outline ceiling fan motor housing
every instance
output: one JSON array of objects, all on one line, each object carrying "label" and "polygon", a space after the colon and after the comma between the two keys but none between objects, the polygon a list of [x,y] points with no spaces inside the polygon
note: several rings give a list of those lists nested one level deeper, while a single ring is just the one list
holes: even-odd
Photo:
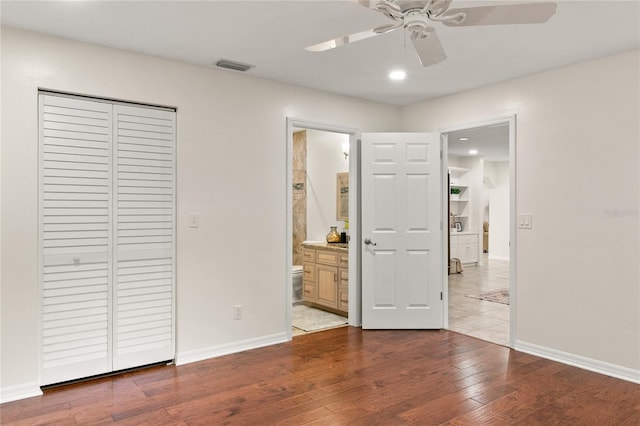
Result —
[{"label": "ceiling fan motor housing", "polygon": [[406,29],[414,35],[418,37],[424,37],[427,35],[426,30],[428,26],[428,17],[418,11],[409,12],[404,18],[403,24]]},{"label": "ceiling fan motor housing", "polygon": [[452,0],[392,0],[403,13],[407,13],[413,10],[419,10],[427,13],[431,15],[440,15],[444,13],[448,8]]}]

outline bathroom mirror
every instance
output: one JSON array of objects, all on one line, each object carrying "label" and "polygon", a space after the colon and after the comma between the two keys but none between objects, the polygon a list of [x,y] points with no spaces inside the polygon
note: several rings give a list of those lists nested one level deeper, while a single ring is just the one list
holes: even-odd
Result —
[{"label": "bathroom mirror", "polygon": [[348,220],[349,215],[348,211],[349,199],[349,172],[339,173],[338,172],[336,182],[337,180],[336,195],[337,193],[336,208],[336,220],[340,221],[344,221]]}]

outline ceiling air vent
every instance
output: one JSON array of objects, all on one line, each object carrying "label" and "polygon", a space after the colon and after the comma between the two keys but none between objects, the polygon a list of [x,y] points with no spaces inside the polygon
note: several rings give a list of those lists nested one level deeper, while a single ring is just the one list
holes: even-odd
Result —
[{"label": "ceiling air vent", "polygon": [[250,69],[255,67],[255,66],[225,59],[221,59],[214,64],[218,67],[244,72]]}]

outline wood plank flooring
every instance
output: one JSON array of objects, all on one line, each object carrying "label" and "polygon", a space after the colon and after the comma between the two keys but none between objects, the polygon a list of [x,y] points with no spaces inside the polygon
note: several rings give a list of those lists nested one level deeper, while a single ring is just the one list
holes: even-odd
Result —
[{"label": "wood plank flooring", "polygon": [[358,328],[344,327],[297,337],[291,342],[181,366],[158,367],[49,390],[42,396],[4,404],[0,408],[0,422],[4,425],[101,425],[105,424],[142,425],[399,425],[409,424],[430,425],[640,425],[640,385],[596,374],[522,353],[449,331],[363,331]]}]

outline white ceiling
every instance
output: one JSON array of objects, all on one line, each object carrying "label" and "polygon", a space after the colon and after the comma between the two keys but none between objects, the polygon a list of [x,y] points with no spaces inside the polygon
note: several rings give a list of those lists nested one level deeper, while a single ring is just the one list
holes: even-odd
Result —
[{"label": "white ceiling", "polygon": [[[509,126],[505,124],[474,128],[451,132],[447,133],[448,155],[452,156],[465,157],[477,156],[482,157],[487,161],[509,161]],[[471,149],[477,150],[478,154],[468,154]],[[469,140],[460,140],[460,138],[466,138]]]},{"label": "white ceiling", "polygon": [[[336,37],[390,23],[388,18],[353,1],[185,1],[1,1],[1,24],[205,66],[223,58],[256,65],[247,74],[263,78],[391,104],[404,105],[623,51],[640,48],[640,1],[597,1],[559,0],[556,14],[545,25],[513,25],[455,28],[434,24],[448,57],[448,61],[426,68],[421,66],[404,31],[397,31],[321,53],[306,52],[304,47]],[[390,70],[404,67],[410,76],[404,82],[391,82],[386,78]],[[513,1],[474,1],[454,0],[452,7],[509,3]]]}]

